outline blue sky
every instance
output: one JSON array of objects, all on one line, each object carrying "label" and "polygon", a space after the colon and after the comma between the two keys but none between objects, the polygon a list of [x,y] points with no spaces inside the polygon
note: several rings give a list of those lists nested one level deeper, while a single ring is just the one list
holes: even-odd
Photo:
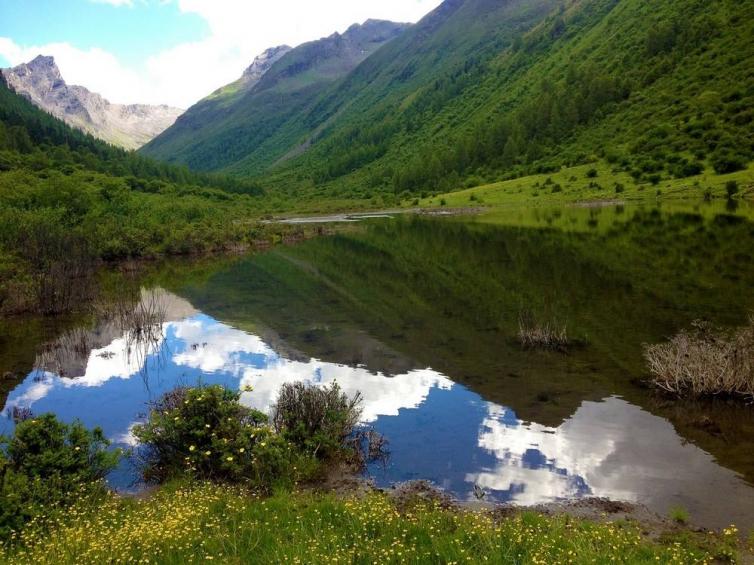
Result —
[{"label": "blue sky", "polygon": [[0,66],[5,67],[27,62],[39,54],[54,56],[64,78],[70,84],[79,84],[100,93],[113,102],[163,103],[185,108],[220,87],[238,78],[254,57],[269,47],[282,44],[294,45],[344,30],[353,23],[370,18],[390,19],[396,21],[416,21],[439,4],[441,0],[71,0],[0,0]]},{"label": "blue sky", "polygon": [[[130,7],[116,6],[106,3],[94,3],[87,0],[0,0],[0,36],[8,36],[21,45],[41,45],[57,42],[67,42],[84,49],[98,47],[116,54],[123,63],[136,66],[151,54],[187,41],[196,41],[208,35],[210,31],[206,21],[194,13],[181,13],[176,3],[137,3]],[[0,66],[7,66],[11,63],[0,53]]]}]

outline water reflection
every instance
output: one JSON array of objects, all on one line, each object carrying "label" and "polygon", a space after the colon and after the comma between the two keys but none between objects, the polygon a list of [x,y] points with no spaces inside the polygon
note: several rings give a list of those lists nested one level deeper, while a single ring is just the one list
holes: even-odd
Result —
[{"label": "water reflection", "polygon": [[[121,446],[133,446],[132,426],[143,418],[149,402],[174,386],[218,383],[239,390],[251,384],[255,391],[243,393],[243,403],[268,411],[282,382],[304,381],[319,386],[336,380],[349,394],[359,390],[364,396],[364,419],[390,440],[391,457],[387,466],[376,465],[369,470],[381,485],[409,479],[428,479],[464,498],[471,499],[475,483],[486,490],[492,500],[531,504],[590,495],[641,502],[662,513],[675,504],[688,508],[694,518],[707,526],[722,526],[734,521],[743,526],[751,525],[754,493],[736,474],[717,465],[708,453],[682,440],[667,421],[614,396],[599,402],[586,401],[558,427],[522,421],[511,408],[492,403],[433,369],[411,370],[391,376],[359,366],[288,357],[256,335],[239,330],[195,310],[187,302],[163,292],[161,299],[174,306],[165,309],[165,320],[159,324],[159,339],[147,339],[148,346],[138,353],[129,330],[91,348],[79,368],[67,362],[64,376],[47,368],[33,371],[10,395],[3,411],[5,432],[14,424],[8,417],[15,409],[29,409],[35,414],[54,412],[65,420],[81,419],[87,426],[101,426],[109,438]],[[136,472],[126,463],[109,478],[114,486],[125,489],[132,485]],[[106,325],[92,331],[101,337],[107,335]],[[726,501],[724,514],[718,506],[721,499]]]}]

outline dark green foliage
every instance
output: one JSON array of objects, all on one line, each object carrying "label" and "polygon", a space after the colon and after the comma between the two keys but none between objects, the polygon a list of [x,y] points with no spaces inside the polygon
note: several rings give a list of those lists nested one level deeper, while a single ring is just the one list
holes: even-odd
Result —
[{"label": "dark green foliage", "polygon": [[361,416],[361,395],[356,395],[353,399],[343,393],[337,383],[324,387],[308,386],[302,383],[284,384],[272,412],[272,421],[277,431],[303,451],[321,460],[343,459],[344,452],[350,449],[348,442]]},{"label": "dark green foliage", "polygon": [[727,197],[731,198],[736,195],[739,191],[739,187],[737,181],[728,181],[725,186]]},{"label": "dark green foliage", "polygon": [[9,468],[17,472],[47,480],[58,476],[78,482],[89,482],[101,479],[116,465],[119,456],[117,452],[106,451],[109,444],[101,429],[88,430],[79,422],[70,425],[59,422],[53,414],[48,414],[35,418],[29,418],[19,423],[12,438],[7,441],[7,453]]},{"label": "dark green foliage", "polygon": [[107,451],[109,443],[99,428],[89,431],[78,422],[70,425],[59,422],[54,415],[48,414],[35,418],[28,418],[18,424],[13,437],[4,439],[0,443],[0,538],[6,538],[13,530],[17,531],[29,520],[40,515],[48,515],[57,508],[74,502],[85,493],[103,493],[103,488],[100,482],[110,470],[114,468],[120,456],[119,451]]},{"label": "dark green foliage", "polygon": [[712,165],[716,173],[721,174],[726,174],[745,169],[748,163],[748,159],[747,158],[731,149],[727,149],[723,148],[715,152],[711,158]]},{"label": "dark green foliage", "polygon": [[152,407],[147,423],[134,427],[134,434],[144,446],[141,452],[145,479],[151,482],[158,482],[184,475],[211,480],[246,483],[254,487],[268,490],[275,484],[292,480],[295,475],[295,455],[289,444],[268,426],[266,415],[243,406],[239,403],[240,394],[218,386],[195,388],[180,388],[166,394]]}]

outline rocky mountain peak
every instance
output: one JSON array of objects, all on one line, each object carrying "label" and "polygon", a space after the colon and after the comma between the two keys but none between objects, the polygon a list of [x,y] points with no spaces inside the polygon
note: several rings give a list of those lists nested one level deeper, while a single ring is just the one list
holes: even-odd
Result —
[{"label": "rocky mountain peak", "polygon": [[37,83],[45,82],[50,86],[55,83],[64,82],[61,73],[52,56],[47,56],[39,55],[28,63],[21,64],[10,70],[15,74],[21,77],[29,77]]},{"label": "rocky mountain peak", "polygon": [[59,72],[54,58],[55,57],[42,55],[40,54],[27,64],[29,68],[37,70],[38,69],[52,69]]},{"label": "rocky mountain peak", "polygon": [[37,106],[73,126],[111,143],[130,149],[138,148],[170,126],[183,111],[165,106],[129,105],[112,104],[101,96],[81,86],[67,85],[60,72],[53,57],[40,55],[31,61],[9,69],[2,69],[2,73],[8,85],[18,94],[25,97]]},{"label": "rocky mountain peak", "polygon": [[241,79],[246,83],[252,82],[256,83],[269,69],[276,62],[293,49],[287,45],[282,45],[267,49],[263,53],[256,57],[252,63],[244,72]]}]

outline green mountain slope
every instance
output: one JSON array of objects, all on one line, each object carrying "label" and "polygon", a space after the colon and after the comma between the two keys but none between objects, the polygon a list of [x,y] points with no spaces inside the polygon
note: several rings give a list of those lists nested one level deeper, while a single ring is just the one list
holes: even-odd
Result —
[{"label": "green mountain slope", "polygon": [[277,135],[285,137],[285,129],[292,116],[307,110],[329,86],[346,75],[382,45],[398,36],[406,29],[407,24],[369,20],[362,25],[354,25],[342,34],[336,33],[326,38],[304,44],[283,54],[248,88],[242,79],[216,92],[189,109],[174,126],[155,139],[142,150],[143,154],[173,162],[184,163],[197,170],[216,170],[228,167],[242,159],[250,159],[265,162],[280,155],[263,147],[265,140]]},{"label": "green mountain slope", "polygon": [[[276,129],[221,149],[202,142],[193,148],[205,163],[223,154],[219,168],[239,176],[264,176],[266,186],[298,198],[362,198],[451,189],[603,158],[641,182],[695,174],[707,166],[724,173],[743,167],[754,156],[754,27],[753,1],[647,0],[449,0],[397,39],[381,48],[348,75],[321,94],[315,104],[286,107],[288,121]],[[259,126],[252,121],[242,127],[253,129]]]}]

